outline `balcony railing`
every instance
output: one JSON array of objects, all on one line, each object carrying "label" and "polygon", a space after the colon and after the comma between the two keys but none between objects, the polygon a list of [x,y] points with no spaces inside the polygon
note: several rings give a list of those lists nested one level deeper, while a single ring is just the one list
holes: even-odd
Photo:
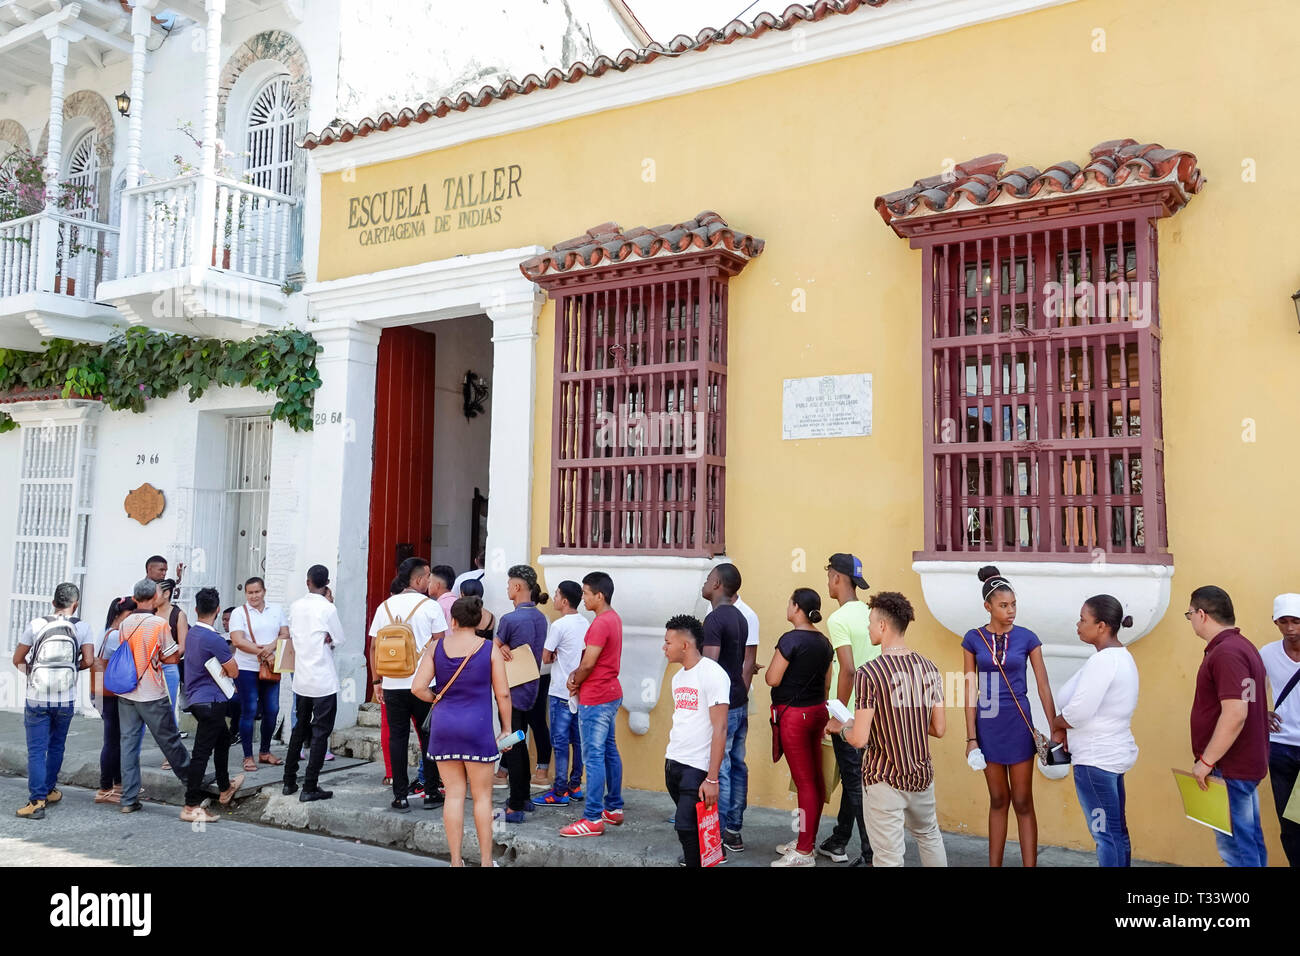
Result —
[{"label": "balcony railing", "polygon": [[[38,292],[63,294],[85,301],[94,301],[98,283],[116,277],[118,260],[119,230],[112,226],[49,210],[0,224],[0,298]],[[42,256],[42,247],[47,243],[54,245],[53,255]]]},{"label": "balcony railing", "polygon": [[[297,199],[246,183],[218,177],[205,181],[200,173],[130,189],[123,192],[127,237],[122,277],[142,275],[199,264],[247,277],[283,284],[293,263]],[[198,248],[210,248],[208,263],[195,262]]]}]

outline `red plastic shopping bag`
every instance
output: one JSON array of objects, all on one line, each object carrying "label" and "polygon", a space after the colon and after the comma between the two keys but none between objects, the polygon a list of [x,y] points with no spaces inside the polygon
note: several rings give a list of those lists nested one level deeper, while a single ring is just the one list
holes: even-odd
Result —
[{"label": "red plastic shopping bag", "polygon": [[697,810],[699,845],[702,867],[712,867],[722,862],[723,856],[722,838],[719,813],[717,804],[708,805],[699,801]]}]

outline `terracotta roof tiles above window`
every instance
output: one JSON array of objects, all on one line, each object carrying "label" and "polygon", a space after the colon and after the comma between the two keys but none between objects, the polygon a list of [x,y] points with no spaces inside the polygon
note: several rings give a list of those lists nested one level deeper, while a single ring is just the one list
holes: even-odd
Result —
[{"label": "terracotta roof tiles above window", "polygon": [[593,227],[580,236],[558,243],[549,251],[524,261],[519,267],[524,275],[534,280],[551,275],[623,262],[630,259],[680,255],[689,252],[722,248],[746,261],[760,254],[764,246],[763,240],[731,228],[716,212],[706,211],[685,222],[624,230],[614,221]]},{"label": "terracotta roof tiles above window", "polygon": [[1089,161],[1083,167],[1066,159],[1041,171],[1029,165],[1005,172],[1006,155],[989,154],[956,165],[952,173],[935,175],[918,180],[910,187],[876,197],[875,207],[887,224],[958,209],[1046,199],[1083,192],[1168,182],[1177,186],[1183,202],[1204,187],[1206,180],[1197,166],[1196,155],[1184,150],[1167,149],[1158,144],[1139,144],[1134,138],[1102,142],[1091,148]]},{"label": "terracotta roof tiles above window", "polygon": [[805,23],[815,23],[837,14],[850,14],[861,8],[884,6],[890,0],[821,0],[813,4],[792,4],[779,15],[763,12],[751,23],[736,19],[719,28],[704,28],[694,36],[678,35],[665,45],[654,42],[642,50],[625,49],[613,57],[600,55],[589,64],[579,60],[563,70],[552,68],[541,75],[529,74],[520,80],[508,78],[496,86],[484,86],[476,93],[466,92],[400,110],[396,115],[386,112],[375,118],[366,117],[355,124],[348,123],[327,127],[318,134],[308,134],[299,145],[308,150],[391,129],[444,117],[453,111],[462,112],[474,107],[485,107],[495,102],[592,77],[599,77],[611,71],[623,72],[635,66],[731,43],[738,39],[759,37],[770,31],[784,31]]}]

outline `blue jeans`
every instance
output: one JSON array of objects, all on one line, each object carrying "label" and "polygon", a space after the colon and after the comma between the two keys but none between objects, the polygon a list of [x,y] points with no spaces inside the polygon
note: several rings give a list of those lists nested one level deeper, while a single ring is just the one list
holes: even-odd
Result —
[{"label": "blue jeans", "polygon": [[239,670],[236,678],[237,692],[240,702],[239,734],[244,757],[251,757],[255,722],[259,704],[262,712],[260,754],[270,753],[272,737],[279,712],[280,687],[279,682],[258,680],[258,671]]},{"label": "blue jeans", "polygon": [[168,693],[168,697],[172,707],[173,717],[179,724],[178,697],[181,680],[179,665],[173,664],[163,664],[162,669]]},{"label": "blue jeans", "polygon": [[621,697],[607,703],[592,705],[579,705],[578,722],[581,740],[582,756],[587,776],[587,789],[583,817],[593,822],[601,819],[602,810],[614,811],[623,809],[624,804],[621,792],[623,769],[616,742],[616,716],[621,703]]},{"label": "blue jeans", "polygon": [[29,788],[29,799],[34,802],[44,800],[55,787],[63,759],[67,735],[74,712],[73,704],[35,704],[28,702],[25,707],[24,720],[26,735]]},{"label": "blue jeans", "polygon": [[743,816],[747,805],[748,771],[745,762],[745,746],[748,729],[747,703],[729,709],[727,721],[727,737],[719,777],[718,801],[720,820],[725,829],[739,833],[743,824]]},{"label": "blue jeans", "polygon": [[1074,763],[1073,773],[1076,792],[1085,816],[1085,820],[1096,846],[1099,867],[1127,867],[1131,865],[1131,847],[1125,814],[1126,798],[1124,776],[1095,767]]},{"label": "blue jeans", "polygon": [[[560,698],[548,695],[550,738],[554,755],[554,789],[557,794],[580,789],[583,772],[583,758],[581,750],[581,733],[579,717],[570,712],[567,698]],[[572,747],[572,769],[570,770],[570,747]]]},{"label": "blue jeans", "polygon": [[1225,864],[1231,867],[1267,867],[1267,851],[1262,829],[1258,789],[1260,781],[1222,778],[1227,785],[1231,824],[1234,835],[1230,836],[1215,831],[1218,852]]}]

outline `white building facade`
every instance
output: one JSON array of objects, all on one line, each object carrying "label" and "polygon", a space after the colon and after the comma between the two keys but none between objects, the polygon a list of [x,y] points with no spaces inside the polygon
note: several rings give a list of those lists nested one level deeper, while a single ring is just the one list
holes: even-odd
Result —
[{"label": "white building facade", "polygon": [[[219,587],[225,605],[239,604],[245,578],[264,577],[270,601],[288,603],[302,594],[307,567],[319,563],[330,568],[341,619],[357,640],[340,655],[340,727],[350,724],[365,693],[364,634],[370,557],[372,472],[383,454],[403,454],[374,441],[377,390],[395,381],[380,365],[379,330],[412,319],[429,337],[427,364],[408,369],[404,384],[422,395],[417,426],[435,436],[424,449],[432,465],[425,502],[400,502],[428,531],[400,545],[463,571],[489,538],[515,562],[529,559],[503,529],[529,520],[506,509],[511,483],[529,480],[514,469],[487,466],[511,459],[492,408],[529,388],[537,292],[516,267],[533,249],[410,280],[408,312],[397,316],[390,285],[383,314],[367,312],[365,283],[311,297],[320,220],[306,152],[294,144],[345,115],[376,112],[413,94],[430,98],[646,42],[620,3],[527,4],[506,13],[409,0],[382,5],[383,13],[358,0],[85,0],[79,4],[18,0],[0,6],[0,158],[23,149],[40,160],[47,186],[72,183],[74,202],[56,202],[0,223],[0,348],[41,353],[54,339],[106,344],[135,326],[232,344],[284,328],[304,329],[321,345],[313,430],[297,430],[270,417],[275,393],[213,384],[194,402],[184,390],[147,401],[143,413],[110,410],[100,401],[16,388],[0,400],[19,428],[0,435],[0,584],[7,654],[32,616],[45,612],[55,584],[70,579],[83,588],[82,616],[98,629],[111,599],[128,593],[154,552],[184,566],[183,605],[201,585]],[[161,514],[135,512],[127,497],[147,485],[162,493]],[[0,708],[22,707],[21,677],[11,670],[0,684]],[[491,287],[492,300],[463,291]],[[380,558],[390,577],[397,554]]]}]

